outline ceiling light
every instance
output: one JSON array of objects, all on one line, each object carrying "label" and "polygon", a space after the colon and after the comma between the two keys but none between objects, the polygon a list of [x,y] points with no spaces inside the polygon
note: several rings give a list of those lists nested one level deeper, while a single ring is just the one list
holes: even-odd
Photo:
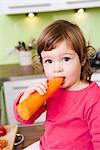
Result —
[{"label": "ceiling light", "polygon": [[36,13],[31,13],[33,12],[27,14],[28,17],[32,17],[36,16]]},{"label": "ceiling light", "polygon": [[85,9],[81,8],[82,9],[78,9],[75,11],[79,14],[83,14],[85,11]]}]

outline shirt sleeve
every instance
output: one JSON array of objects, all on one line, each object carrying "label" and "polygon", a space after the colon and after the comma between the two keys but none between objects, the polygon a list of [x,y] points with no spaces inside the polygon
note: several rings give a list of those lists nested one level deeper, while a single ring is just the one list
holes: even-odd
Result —
[{"label": "shirt sleeve", "polygon": [[37,113],[33,114],[33,116],[28,120],[27,121],[22,119],[21,118],[18,114],[16,107],[19,103],[21,96],[22,98],[23,93],[21,93],[15,101],[13,107],[13,109],[14,115],[17,121],[23,124],[29,125],[27,124],[33,124],[36,119],[44,112],[45,112],[46,108],[46,105],[42,105],[36,112]]},{"label": "shirt sleeve", "polygon": [[87,117],[88,127],[90,131],[90,133],[92,140],[94,150],[100,150],[100,98],[99,101],[98,101],[91,106],[87,113]]}]

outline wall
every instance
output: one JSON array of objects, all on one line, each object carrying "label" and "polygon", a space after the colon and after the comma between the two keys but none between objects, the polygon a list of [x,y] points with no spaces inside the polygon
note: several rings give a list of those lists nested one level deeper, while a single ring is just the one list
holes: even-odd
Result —
[{"label": "wall", "polygon": [[36,17],[34,18],[28,18],[27,16],[23,15],[0,15],[0,64],[5,64],[18,63],[18,53],[17,55],[14,51],[13,53],[9,55],[7,49],[10,48],[14,48],[14,47],[18,42],[19,41],[23,41],[28,42],[33,38],[37,38],[43,28],[53,21],[57,19],[65,19],[73,22],[79,24],[79,25],[83,31],[86,38],[86,39],[90,41],[92,45],[96,48],[100,47],[99,42],[100,44],[100,38],[99,40],[100,34],[100,8],[94,8],[90,9],[86,9],[86,11],[83,15],[82,13],[79,17],[78,14],[73,10],[69,10],[56,12],[44,13],[38,13]]}]

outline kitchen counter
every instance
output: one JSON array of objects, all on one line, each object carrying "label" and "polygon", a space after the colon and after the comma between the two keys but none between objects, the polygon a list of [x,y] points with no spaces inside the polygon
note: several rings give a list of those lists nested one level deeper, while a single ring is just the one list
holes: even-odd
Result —
[{"label": "kitchen counter", "polygon": [[0,65],[0,80],[4,81],[12,79],[18,79],[16,78],[21,79],[26,78],[24,79],[29,78],[30,78],[34,76],[36,77],[37,75],[37,77],[43,75],[43,72],[39,70],[38,71],[34,69],[31,65],[29,66],[21,66],[18,64],[11,64],[7,65]]}]

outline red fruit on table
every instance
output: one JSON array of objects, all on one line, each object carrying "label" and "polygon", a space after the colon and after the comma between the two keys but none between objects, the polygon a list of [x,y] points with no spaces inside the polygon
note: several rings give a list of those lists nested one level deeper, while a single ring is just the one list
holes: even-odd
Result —
[{"label": "red fruit on table", "polygon": [[3,125],[0,124],[0,137],[6,135],[6,130],[3,126]]}]

